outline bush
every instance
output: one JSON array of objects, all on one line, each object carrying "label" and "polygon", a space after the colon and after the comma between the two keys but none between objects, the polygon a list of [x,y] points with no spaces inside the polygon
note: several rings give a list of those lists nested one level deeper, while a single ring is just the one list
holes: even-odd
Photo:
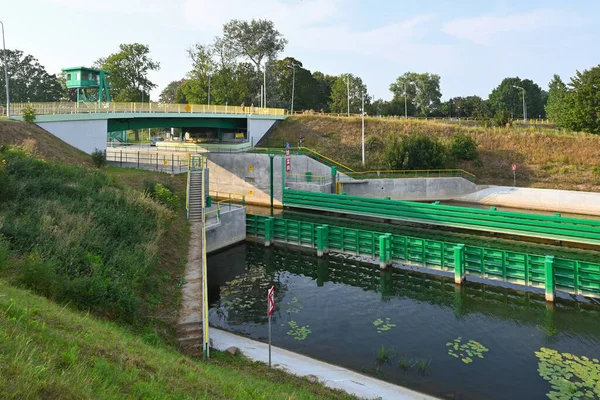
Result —
[{"label": "bush", "polygon": [[510,127],[512,124],[512,119],[510,118],[510,114],[505,110],[501,110],[503,111],[499,111],[494,115],[493,120],[496,126],[501,127]]},{"label": "bush", "polygon": [[96,168],[101,168],[105,167],[107,163],[105,155],[105,152],[99,149],[95,148],[95,150],[91,153],[93,163]]},{"label": "bush", "polygon": [[179,197],[174,194],[172,188],[167,187],[159,183],[153,183],[148,181],[144,183],[145,185],[145,191],[151,198],[164,205],[172,210],[177,210],[180,201]]},{"label": "bush", "polygon": [[461,133],[454,136],[451,143],[450,148],[450,154],[457,159],[462,160],[474,160],[477,156],[477,143],[471,136]]},{"label": "bush", "polygon": [[385,161],[389,169],[396,170],[437,169],[444,168],[447,157],[447,149],[442,143],[423,134],[413,134],[402,139],[395,137],[387,145],[385,151]]},{"label": "bush", "polygon": [[28,123],[33,123],[36,119],[36,111],[34,107],[28,104],[24,107],[23,112],[23,120]]}]

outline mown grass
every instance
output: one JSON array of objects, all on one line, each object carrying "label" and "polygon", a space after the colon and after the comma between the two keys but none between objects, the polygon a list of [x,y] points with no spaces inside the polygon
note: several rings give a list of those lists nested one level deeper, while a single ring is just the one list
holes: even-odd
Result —
[{"label": "mown grass", "polygon": [[107,399],[139,398],[148,399],[194,399],[199,398],[222,399],[349,399],[351,396],[276,370],[270,370],[264,365],[213,351],[209,362],[195,361],[183,356],[172,348],[153,343],[131,333],[124,328],[85,313],[73,311],[70,306],[61,306],[24,290],[12,287],[0,278],[0,398],[18,398],[79,399],[84,398]]},{"label": "mown grass", "polygon": [[0,152],[0,159],[5,160],[0,169],[0,240],[9,251],[10,262],[0,270],[0,275],[16,285],[28,288],[58,302],[69,303],[83,310],[134,326],[150,336],[161,336],[173,341],[173,328],[180,296],[178,283],[183,272],[185,250],[187,246],[186,222],[180,218],[184,213],[168,209],[143,193],[125,185],[120,175],[113,170],[110,175],[100,170],[42,161],[16,147],[4,147]]},{"label": "mown grass", "polygon": [[[594,191],[600,191],[600,174],[597,169],[600,164],[600,135],[563,132],[543,126],[530,127],[494,128],[436,121],[367,118],[365,123],[366,169],[385,169],[384,150],[386,144],[393,136],[404,136],[414,133],[422,133],[438,139],[445,144],[449,144],[456,133],[464,133],[474,138],[478,146],[478,159],[471,161],[457,161],[449,163],[447,167],[463,168],[477,175],[478,184],[512,185],[513,177],[511,163],[518,164],[517,181],[518,186]],[[304,145],[345,164],[357,170],[361,170],[361,122],[359,118],[304,115],[286,119],[274,131],[268,139],[296,145],[300,136],[304,136]]]}]

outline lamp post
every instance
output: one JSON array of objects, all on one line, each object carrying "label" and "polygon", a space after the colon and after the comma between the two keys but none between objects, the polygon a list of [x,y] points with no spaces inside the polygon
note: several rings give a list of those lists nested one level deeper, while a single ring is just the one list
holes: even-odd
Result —
[{"label": "lamp post", "polygon": [[350,89],[349,80],[349,76],[347,76],[347,115],[349,118],[350,114]]},{"label": "lamp post", "polygon": [[300,65],[294,63],[290,63],[292,64],[287,66],[288,68],[292,68],[293,72],[293,83],[292,90],[291,109],[291,113],[293,116],[294,112],[294,106],[295,86],[295,67]]},{"label": "lamp post", "polygon": [[513,85],[514,88],[521,89],[522,91],[523,110],[523,114],[524,122],[527,123],[527,114],[525,98],[525,89],[522,87],[515,85]]},{"label": "lamp post", "polygon": [[7,117],[10,118],[10,105],[9,88],[8,65],[7,61],[7,57],[5,43],[4,25],[2,21],[0,21],[0,24],[2,28],[2,39],[3,47],[4,69],[5,79],[6,95],[7,113]]},{"label": "lamp post", "polygon": [[405,119],[407,119],[407,93],[406,80],[404,83],[404,89],[405,105]]},{"label": "lamp post", "polygon": [[362,163],[363,169],[365,166],[365,123],[364,119],[365,115],[364,102],[364,90],[362,93],[362,106],[361,110],[362,124]]},{"label": "lamp post", "polygon": [[208,104],[210,107],[210,99],[211,83],[211,75],[210,73],[206,75],[208,75]]}]

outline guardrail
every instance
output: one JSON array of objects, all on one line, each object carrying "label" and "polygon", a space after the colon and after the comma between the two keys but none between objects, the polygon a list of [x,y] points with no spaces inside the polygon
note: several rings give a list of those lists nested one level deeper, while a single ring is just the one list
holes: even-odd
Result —
[{"label": "guardrail", "polygon": [[[317,152],[316,151],[306,147],[294,147],[289,149],[291,155],[304,155],[314,159],[326,165],[331,167],[335,166],[338,170],[340,172],[344,173],[349,172],[353,172],[354,170],[347,166]],[[286,148],[269,148],[255,147],[249,152],[264,154],[285,155],[286,151]]]},{"label": "guardrail", "polygon": [[273,241],[315,248],[319,251],[332,251],[354,256],[359,255],[382,259],[381,238],[389,237],[389,261],[393,261],[437,270],[457,272],[456,267],[467,274],[490,280],[500,280],[529,287],[544,288],[548,291],[549,286],[556,290],[571,294],[600,297],[600,263],[593,263],[549,256],[474,246],[466,246],[462,244],[394,234],[356,229],[247,214],[246,227],[248,237],[263,239],[267,242]]},{"label": "guardrail", "polygon": [[219,205],[228,206],[231,210],[232,205],[239,204],[245,206],[246,204],[245,199],[245,195],[241,194],[228,192],[224,192],[209,190],[209,196],[217,201]]},{"label": "guardrail", "polygon": [[159,172],[172,173],[172,174],[186,172],[188,169],[188,154],[182,154],[181,155],[169,154],[151,153],[147,151],[140,151],[136,152],[111,150],[106,152],[106,160],[116,166],[127,168],[145,169]]},{"label": "guardrail", "polygon": [[447,177],[460,177],[468,180],[474,182],[476,178],[475,175],[461,169],[439,169],[435,170],[391,170],[373,171],[351,172],[346,172],[338,178],[338,181],[342,182],[350,180],[369,179],[386,179],[409,178],[424,178]]},{"label": "guardrail", "polygon": [[52,103],[11,103],[11,115],[16,116],[22,116],[25,107],[30,106],[34,108],[37,115],[83,114],[112,113],[148,113],[211,114],[235,114],[258,115],[267,115],[282,116],[287,114],[286,109],[232,106],[222,105],[182,104],[140,103],[119,103],[117,102],[105,103],[61,102],[56,102]]},{"label": "guardrail", "polygon": [[308,183],[322,185],[326,184],[331,183],[332,179],[332,175],[324,176],[314,175],[310,172],[302,174],[286,174],[285,181],[287,183]]},{"label": "guardrail", "polygon": [[312,210],[332,211],[345,214],[395,219],[427,224],[502,233],[571,242],[600,245],[600,220],[587,220],[544,215],[449,206],[383,199],[299,191],[287,189],[283,194],[283,205],[289,207],[304,208]]}]

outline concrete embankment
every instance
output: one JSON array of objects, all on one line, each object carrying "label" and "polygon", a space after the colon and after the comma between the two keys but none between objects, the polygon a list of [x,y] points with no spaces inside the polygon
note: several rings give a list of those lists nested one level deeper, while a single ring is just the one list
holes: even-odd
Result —
[{"label": "concrete embankment", "polygon": [[[363,375],[347,369],[310,358],[272,345],[272,360],[273,366],[299,376],[315,379],[327,386],[336,389],[340,389],[359,397],[368,399],[397,400],[422,399],[427,400],[436,398],[406,388]],[[243,355],[254,361],[268,362],[268,345],[264,343],[245,338],[219,329],[211,328],[210,333],[212,343],[214,348],[223,351],[232,346],[238,347]]]},{"label": "concrete embankment", "polygon": [[347,195],[380,198],[389,197],[394,200],[420,201],[449,200],[473,192],[477,189],[475,184],[461,177],[439,177],[437,178],[411,178],[383,179],[345,180],[341,182],[341,191],[346,193]]},{"label": "concrete embankment", "polygon": [[534,210],[580,214],[600,216],[600,193],[528,188],[519,188],[500,186],[495,187],[489,187],[467,195],[457,197],[452,200],[486,205],[517,208]]}]

